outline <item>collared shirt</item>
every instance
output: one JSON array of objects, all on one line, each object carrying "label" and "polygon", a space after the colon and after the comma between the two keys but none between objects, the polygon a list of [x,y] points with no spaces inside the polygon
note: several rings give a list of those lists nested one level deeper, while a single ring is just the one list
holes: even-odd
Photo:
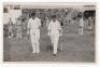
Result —
[{"label": "collared shirt", "polygon": [[41,20],[40,19],[36,17],[35,19],[31,19],[33,18],[29,19],[28,26],[28,27],[30,30],[34,30],[39,29],[40,25],[41,27]]},{"label": "collared shirt", "polygon": [[50,21],[50,22],[48,26],[48,30],[55,31],[57,31],[61,29],[61,26],[59,21],[57,19],[54,23],[54,21]]}]

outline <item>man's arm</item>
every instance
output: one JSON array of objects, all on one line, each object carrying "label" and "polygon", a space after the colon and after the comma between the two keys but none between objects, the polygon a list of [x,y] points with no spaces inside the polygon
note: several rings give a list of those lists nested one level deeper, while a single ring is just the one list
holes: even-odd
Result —
[{"label": "man's arm", "polygon": [[48,25],[48,31],[50,31],[51,27],[51,21]]},{"label": "man's arm", "polygon": [[39,27],[41,27],[41,20],[39,18]]},{"label": "man's arm", "polygon": [[61,27],[60,22],[58,22],[58,28],[60,35],[61,37],[62,35],[62,33],[63,31]]},{"label": "man's arm", "polygon": [[51,27],[51,21],[48,25],[47,30],[48,30],[48,34],[50,37]]},{"label": "man's arm", "polygon": [[28,36],[29,35],[30,27],[30,19],[28,22],[27,31]]},{"label": "man's arm", "polygon": [[62,30],[60,22],[58,22],[58,30]]}]

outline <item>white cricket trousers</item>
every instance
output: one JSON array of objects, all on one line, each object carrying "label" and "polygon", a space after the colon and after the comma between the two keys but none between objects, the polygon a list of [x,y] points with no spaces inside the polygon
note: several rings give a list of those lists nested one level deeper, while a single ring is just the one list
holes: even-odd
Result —
[{"label": "white cricket trousers", "polygon": [[57,31],[58,32],[53,31],[55,32],[51,33],[52,34],[51,37],[51,42],[53,45],[53,54],[57,54],[58,43],[59,39],[59,32]]},{"label": "white cricket trousers", "polygon": [[38,29],[36,30],[30,30],[30,34],[31,42],[33,50],[32,54],[33,53],[40,53],[40,45],[39,41],[40,37],[40,30]]}]

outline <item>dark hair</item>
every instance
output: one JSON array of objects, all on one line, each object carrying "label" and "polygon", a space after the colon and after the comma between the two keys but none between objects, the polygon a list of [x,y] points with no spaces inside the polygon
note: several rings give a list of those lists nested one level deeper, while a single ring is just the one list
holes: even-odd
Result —
[{"label": "dark hair", "polygon": [[52,15],[52,19],[57,17],[56,16],[56,15]]},{"label": "dark hair", "polygon": [[31,13],[31,17],[36,15],[35,14],[35,13]]}]

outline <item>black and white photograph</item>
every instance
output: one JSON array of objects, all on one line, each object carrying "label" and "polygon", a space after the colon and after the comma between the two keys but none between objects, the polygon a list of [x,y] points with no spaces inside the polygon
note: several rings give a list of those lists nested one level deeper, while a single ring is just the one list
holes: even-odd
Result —
[{"label": "black and white photograph", "polygon": [[86,2],[74,3],[75,2],[69,3],[58,3],[54,2],[48,3],[44,3],[20,2],[4,2],[3,5],[3,61],[6,62],[48,62],[54,63],[57,62],[63,62],[61,63],[73,62],[78,63],[76,62],[83,63],[95,63],[96,58],[95,51],[96,53],[95,44],[95,34],[96,16],[96,3],[91,2],[85,3]]}]

